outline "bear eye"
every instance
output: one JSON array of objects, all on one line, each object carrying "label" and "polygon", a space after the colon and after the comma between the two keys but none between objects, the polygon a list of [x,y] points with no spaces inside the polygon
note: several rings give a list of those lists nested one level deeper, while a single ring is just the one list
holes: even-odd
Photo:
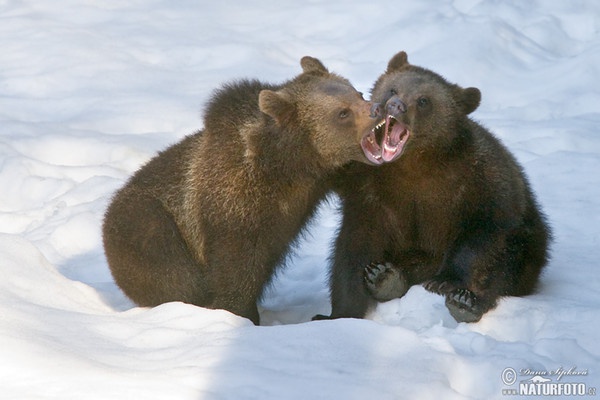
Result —
[{"label": "bear eye", "polygon": [[419,108],[423,108],[429,105],[429,99],[426,97],[421,97],[417,99],[417,105]]},{"label": "bear eye", "polygon": [[339,112],[338,116],[340,119],[344,119],[348,117],[350,114],[350,110],[348,109],[344,109]]}]

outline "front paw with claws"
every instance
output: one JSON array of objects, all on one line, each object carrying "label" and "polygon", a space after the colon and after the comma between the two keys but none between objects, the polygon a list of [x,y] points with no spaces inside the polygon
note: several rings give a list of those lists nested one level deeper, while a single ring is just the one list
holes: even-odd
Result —
[{"label": "front paw with claws", "polygon": [[372,263],[364,269],[364,280],[367,288],[375,299],[380,302],[384,302],[401,297],[408,291],[409,285],[407,280],[404,274],[400,268],[395,266],[390,263]]},{"label": "front paw with claws", "polygon": [[480,299],[471,291],[467,289],[460,288],[454,290],[447,294],[445,303],[451,314],[457,322],[465,322],[472,323],[480,320],[484,312]]}]

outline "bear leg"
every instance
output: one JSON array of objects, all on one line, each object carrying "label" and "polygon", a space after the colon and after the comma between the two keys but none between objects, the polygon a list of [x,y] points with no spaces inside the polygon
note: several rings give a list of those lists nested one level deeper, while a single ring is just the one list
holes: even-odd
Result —
[{"label": "bear leg", "polygon": [[510,294],[519,275],[521,267],[519,254],[520,250],[507,245],[507,232],[502,230],[475,230],[458,241],[449,253],[441,273],[424,285],[427,289],[446,297],[446,304],[452,316],[459,322],[476,322],[480,320],[482,315],[495,307],[499,298]]},{"label": "bear leg", "polygon": [[319,314],[314,316],[312,320],[322,320],[342,318],[364,318],[370,306],[374,301],[366,289],[363,278],[363,266],[367,263],[354,262],[350,262],[351,256],[342,255],[334,258],[330,278],[330,288],[331,304],[332,310],[329,316]]},{"label": "bear leg", "polygon": [[106,214],[103,227],[103,237],[106,256],[115,281],[127,296],[140,306],[153,306],[172,301],[180,301],[206,307],[212,298],[200,264],[194,259],[183,238],[175,221],[159,200],[143,190],[131,185],[118,193]]}]

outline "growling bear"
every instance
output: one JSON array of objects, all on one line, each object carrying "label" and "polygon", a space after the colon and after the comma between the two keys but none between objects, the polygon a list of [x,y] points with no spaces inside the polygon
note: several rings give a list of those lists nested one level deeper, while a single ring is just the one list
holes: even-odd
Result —
[{"label": "growling bear", "polygon": [[467,116],[479,106],[481,92],[475,88],[463,88],[451,83],[432,71],[409,64],[406,53],[400,52],[390,60],[386,71],[376,82],[372,91],[372,101],[380,103],[379,111],[383,120],[365,142],[374,163],[383,164],[378,167],[351,163],[335,178],[335,185],[342,202],[342,223],[335,242],[330,279],[332,307],[331,316],[318,318],[363,317],[376,301],[384,301],[403,296],[411,285],[423,284],[426,289],[445,296],[448,309],[458,322],[475,322],[496,305],[500,296],[519,296],[531,293],[548,258],[549,229],[520,166],[506,148],[486,129]]},{"label": "growling bear", "polygon": [[303,73],[282,85],[272,85],[253,80],[244,80],[227,85],[215,93],[206,110],[204,129],[186,138],[160,153],[139,170],[115,196],[106,213],[103,226],[103,238],[106,256],[115,281],[129,298],[141,306],[154,306],[165,302],[180,301],[208,308],[227,310],[259,323],[259,315],[256,303],[275,269],[284,259],[291,245],[329,189],[328,176],[339,167],[352,160],[368,162],[362,147],[378,121],[371,116],[371,105],[343,78],[330,72],[316,58],[304,57],[301,61]]}]

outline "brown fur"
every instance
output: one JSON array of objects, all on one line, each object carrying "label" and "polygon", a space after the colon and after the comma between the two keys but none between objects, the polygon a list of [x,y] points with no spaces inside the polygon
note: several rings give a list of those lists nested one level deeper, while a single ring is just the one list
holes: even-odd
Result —
[{"label": "brown fur", "polygon": [[270,85],[255,81],[242,81],[228,85],[216,92],[206,110],[204,130],[188,137],[159,154],[139,170],[115,196],[105,216],[103,234],[106,255],[114,278],[125,293],[140,306],[152,306],[171,301],[181,301],[204,307],[224,309],[259,322],[256,302],[277,266],[282,263],[292,243],[314,212],[316,205],[327,193],[326,177],[337,168],[352,160],[366,161],[359,144],[365,132],[371,130],[375,122],[370,116],[370,104],[343,78],[328,72],[319,60],[305,56],[301,62],[304,73],[282,85]]},{"label": "brown fur", "polygon": [[[398,159],[380,167],[352,164],[336,177],[335,183],[342,202],[343,221],[335,243],[331,275],[332,317],[363,317],[375,300],[383,301],[402,296],[411,285],[423,283],[427,289],[446,296],[446,304],[457,321],[474,322],[495,305],[500,296],[529,294],[533,291],[541,270],[547,261],[550,232],[522,170],[508,151],[490,132],[466,116],[477,108],[481,96],[477,88],[464,89],[447,81],[431,71],[408,64],[406,53],[401,52],[390,60],[387,71],[377,80],[372,91],[372,101],[380,103],[410,130],[411,135]],[[394,106],[399,101],[406,107],[404,113]]]}]

